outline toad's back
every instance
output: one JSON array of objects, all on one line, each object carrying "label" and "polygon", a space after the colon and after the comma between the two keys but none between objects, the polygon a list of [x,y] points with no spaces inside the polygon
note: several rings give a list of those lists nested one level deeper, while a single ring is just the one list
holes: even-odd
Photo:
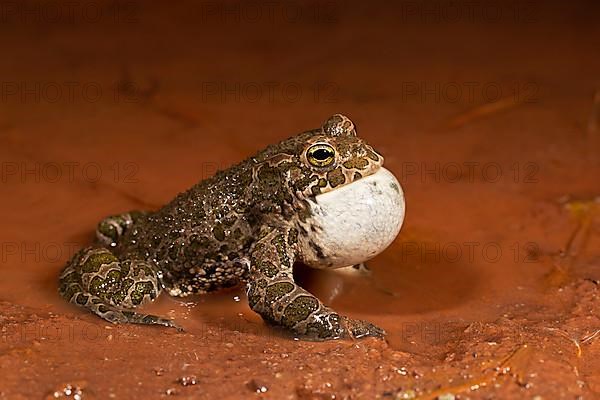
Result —
[{"label": "toad's back", "polygon": [[176,196],[174,200],[157,211],[140,216],[123,235],[115,251],[124,256],[136,256],[156,264],[162,277],[164,286],[174,295],[183,295],[194,292],[203,292],[231,286],[240,282],[248,267],[247,255],[256,229],[260,224],[259,218],[264,216],[254,211],[257,191],[252,189],[252,160],[247,160],[197,184],[189,190]]}]

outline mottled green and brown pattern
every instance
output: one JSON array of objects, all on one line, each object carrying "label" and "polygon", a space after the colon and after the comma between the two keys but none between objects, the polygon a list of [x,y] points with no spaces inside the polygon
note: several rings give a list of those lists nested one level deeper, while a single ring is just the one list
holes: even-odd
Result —
[{"label": "mottled green and brown pattern", "polygon": [[154,300],[160,291],[160,285],[155,268],[149,263],[143,260],[129,259],[120,260],[107,249],[99,247],[89,247],[80,251],[76,254],[60,276],[60,292],[63,297],[73,303],[88,309],[111,322],[131,322],[178,327],[170,320],[150,315],[139,314],[126,309],[131,309]]},{"label": "mottled green and brown pattern", "polygon": [[88,309],[106,320],[117,323],[126,322],[175,326],[170,320],[133,311],[137,306],[155,299],[163,289],[173,296],[203,293],[246,282],[249,306],[270,323],[285,327],[299,336],[317,339],[331,339],[345,337],[381,336],[383,331],[368,322],[353,320],[339,315],[294,282],[292,271],[294,262],[324,254],[328,251],[310,238],[319,228],[312,219],[309,204],[317,195],[331,191],[375,172],[383,164],[383,158],[356,135],[354,124],[347,117],[337,114],[328,119],[321,128],[305,132],[271,146],[248,159],[199,183],[156,212],[132,212],[107,218],[98,224],[97,243],[74,256],[60,276],[60,294],[71,302]]}]

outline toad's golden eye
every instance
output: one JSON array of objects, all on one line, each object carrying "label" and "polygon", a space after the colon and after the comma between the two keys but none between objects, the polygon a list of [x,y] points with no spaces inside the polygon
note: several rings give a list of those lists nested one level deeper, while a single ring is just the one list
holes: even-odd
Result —
[{"label": "toad's golden eye", "polygon": [[307,159],[311,165],[319,167],[323,167],[331,165],[335,160],[335,151],[333,147],[327,144],[316,144],[307,149]]}]

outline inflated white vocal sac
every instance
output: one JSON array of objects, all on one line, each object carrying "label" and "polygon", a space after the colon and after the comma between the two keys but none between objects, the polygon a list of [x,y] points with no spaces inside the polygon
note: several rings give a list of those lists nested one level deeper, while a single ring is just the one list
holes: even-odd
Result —
[{"label": "inflated white vocal sac", "polygon": [[317,196],[311,204],[314,222],[321,228],[311,234],[311,241],[322,249],[320,256],[306,254],[303,261],[312,267],[319,268],[339,268],[361,263],[370,259],[380,253],[391,244],[400,231],[405,216],[405,201],[403,191],[399,182],[391,172],[382,167],[377,172],[334,190]]}]

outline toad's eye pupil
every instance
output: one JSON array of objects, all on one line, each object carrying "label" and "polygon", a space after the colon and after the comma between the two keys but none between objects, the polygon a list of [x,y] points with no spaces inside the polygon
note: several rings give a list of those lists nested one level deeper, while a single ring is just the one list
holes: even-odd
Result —
[{"label": "toad's eye pupil", "polygon": [[316,167],[325,167],[330,165],[334,163],[335,159],[335,151],[330,145],[326,144],[316,144],[311,147],[307,152],[307,159],[310,164]]},{"label": "toad's eye pupil", "polygon": [[326,160],[334,155],[333,154],[329,149],[318,149],[313,152],[312,156],[316,159],[322,161]]}]

